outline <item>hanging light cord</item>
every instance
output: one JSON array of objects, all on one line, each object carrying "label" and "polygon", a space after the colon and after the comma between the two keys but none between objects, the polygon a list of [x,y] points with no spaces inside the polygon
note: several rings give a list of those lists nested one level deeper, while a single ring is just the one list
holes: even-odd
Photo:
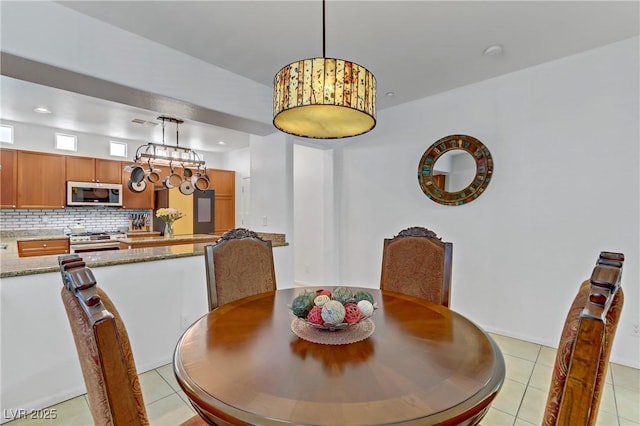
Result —
[{"label": "hanging light cord", "polygon": [[326,53],[325,49],[326,41],[326,29],[325,10],[325,0],[323,0],[322,3],[322,12],[323,32],[323,49],[322,54],[323,58],[326,58]]},{"label": "hanging light cord", "polygon": [[165,145],[165,121],[163,117],[162,122],[162,144]]}]

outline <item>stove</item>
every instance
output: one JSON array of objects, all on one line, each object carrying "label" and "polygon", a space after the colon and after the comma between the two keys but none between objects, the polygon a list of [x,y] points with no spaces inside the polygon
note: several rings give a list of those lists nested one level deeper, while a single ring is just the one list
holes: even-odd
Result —
[{"label": "stove", "polygon": [[92,242],[108,240],[113,240],[121,238],[126,238],[127,234],[117,231],[101,231],[99,232],[88,232],[72,234],[69,235],[70,243],[74,244]]},{"label": "stove", "polygon": [[119,239],[128,237],[127,235],[118,231],[105,231],[103,232],[88,232],[73,234],[69,234],[70,248],[70,252],[75,253],[111,250],[119,250]]}]

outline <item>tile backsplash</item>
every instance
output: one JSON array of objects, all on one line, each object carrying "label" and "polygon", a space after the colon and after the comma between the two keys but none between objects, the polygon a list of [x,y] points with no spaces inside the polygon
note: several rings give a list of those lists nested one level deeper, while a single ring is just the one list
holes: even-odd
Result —
[{"label": "tile backsplash", "polygon": [[120,227],[129,227],[129,214],[144,213],[152,214],[152,210],[134,210],[115,208],[77,207],[70,206],[63,209],[0,209],[0,230],[6,230],[57,229],[67,233],[69,226],[81,220],[87,231],[108,231],[115,230]]}]

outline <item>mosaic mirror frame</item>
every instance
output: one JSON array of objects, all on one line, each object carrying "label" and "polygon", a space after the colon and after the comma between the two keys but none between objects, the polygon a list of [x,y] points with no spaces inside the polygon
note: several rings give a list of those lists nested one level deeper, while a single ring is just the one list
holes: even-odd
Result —
[{"label": "mosaic mirror frame", "polygon": [[[431,145],[424,153],[420,160],[418,167],[418,179],[420,187],[426,196],[435,202],[443,205],[454,206],[466,204],[478,198],[484,191],[490,183],[493,172],[493,159],[487,147],[477,139],[468,135],[457,134],[443,137]],[[438,186],[434,180],[434,165],[443,154],[453,150],[462,150],[468,153],[473,157],[476,167],[476,173],[471,183],[460,191],[448,192]]]}]

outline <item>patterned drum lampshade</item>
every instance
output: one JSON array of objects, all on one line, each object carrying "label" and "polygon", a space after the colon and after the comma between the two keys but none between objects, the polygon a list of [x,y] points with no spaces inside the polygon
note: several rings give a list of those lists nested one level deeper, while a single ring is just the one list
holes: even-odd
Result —
[{"label": "patterned drum lampshade", "polygon": [[362,66],[355,63],[340,59],[319,57],[294,62],[284,67],[274,77],[274,117],[273,122],[276,128],[286,133],[310,138],[329,139],[349,137],[366,133],[375,127],[376,121],[375,99],[376,95],[376,80],[372,73]]}]

